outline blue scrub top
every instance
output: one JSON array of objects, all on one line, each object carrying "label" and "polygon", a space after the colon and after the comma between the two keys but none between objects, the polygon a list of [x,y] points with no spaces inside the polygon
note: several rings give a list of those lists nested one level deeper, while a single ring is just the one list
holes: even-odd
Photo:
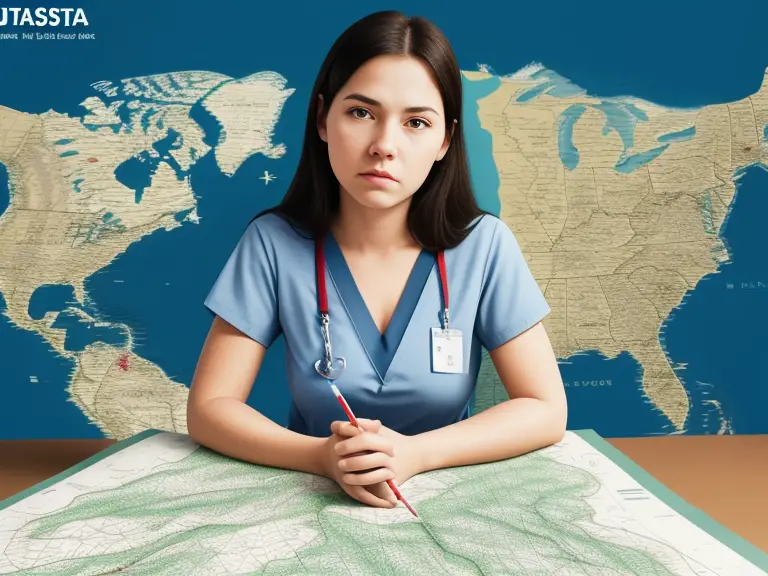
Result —
[{"label": "blue scrub top", "polygon": [[[467,238],[458,247],[445,251],[450,301],[450,326],[463,332],[464,373],[458,374],[434,373],[431,358],[431,327],[441,327],[442,300],[436,254],[425,250],[418,258],[384,336],[378,331],[332,234],[324,238],[331,339],[334,355],[346,357],[347,368],[336,383],[354,412],[360,418],[379,419],[384,425],[408,436],[449,425],[469,416],[469,406],[482,359],[482,347],[490,351],[541,321],[550,310],[524,259],[514,235],[503,221],[491,215],[480,216]],[[280,216],[270,213],[253,220],[245,231],[204,303],[212,312],[267,348],[281,334],[285,336],[287,381],[292,398],[287,428],[302,434],[320,437],[328,437],[332,421],[347,419],[325,379],[314,370],[315,362],[325,356],[317,304],[314,241],[294,228]]]}]

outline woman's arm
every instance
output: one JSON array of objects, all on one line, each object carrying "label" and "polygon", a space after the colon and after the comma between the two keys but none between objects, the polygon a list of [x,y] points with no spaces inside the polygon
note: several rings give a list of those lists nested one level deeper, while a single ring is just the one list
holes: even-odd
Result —
[{"label": "woman's arm", "polygon": [[187,408],[188,435],[197,443],[231,457],[258,464],[322,475],[322,446],[325,439],[301,435],[280,426],[247,405],[246,401],[266,353],[265,347],[216,316],[201,353],[191,385]]},{"label": "woman's arm", "polygon": [[[511,399],[457,423],[413,436],[404,435],[383,426],[378,431],[391,442],[394,450],[393,465],[396,482],[402,484],[415,475],[430,470],[503,460],[553,444],[561,439],[565,433],[567,410],[565,393],[556,359],[542,323],[538,324],[490,352],[491,358]],[[330,430],[344,439],[336,448],[343,459],[340,465],[343,471],[352,472],[370,468],[370,456],[355,455],[372,449],[374,435],[358,433],[350,423],[336,420]]]},{"label": "woman's arm", "polygon": [[567,409],[565,392],[555,355],[543,325],[539,323],[489,353],[510,399],[460,422],[411,437],[408,442],[411,446],[409,458],[414,460],[415,473],[442,468],[488,462],[509,458],[552,444],[562,439],[566,429]]}]

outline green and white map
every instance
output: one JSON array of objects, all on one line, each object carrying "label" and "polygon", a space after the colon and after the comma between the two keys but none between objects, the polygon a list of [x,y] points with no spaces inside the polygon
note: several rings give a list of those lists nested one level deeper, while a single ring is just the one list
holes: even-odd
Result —
[{"label": "green and white map", "polygon": [[766,574],[767,557],[672,494],[592,431],[567,432],[565,439],[554,446],[502,462],[435,471],[415,476],[401,488],[420,516],[417,520],[402,505],[390,510],[369,507],[351,500],[332,481],[311,475],[254,465],[225,457],[193,443],[185,434],[148,430],[116,444],[74,468],[4,502],[0,515],[0,574],[82,576],[117,574],[188,575],[198,574],[475,575],[603,575],[748,576]]}]

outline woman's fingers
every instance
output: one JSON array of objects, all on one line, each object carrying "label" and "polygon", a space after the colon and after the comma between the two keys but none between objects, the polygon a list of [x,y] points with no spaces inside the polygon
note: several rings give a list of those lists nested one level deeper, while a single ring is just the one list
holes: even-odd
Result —
[{"label": "woman's fingers", "polygon": [[[360,429],[349,422],[341,421],[334,421],[331,425],[331,432],[344,437],[352,437],[361,433]],[[359,419],[357,421],[362,430],[371,433],[378,433],[381,428],[381,422],[377,420]]]},{"label": "woman's fingers", "polygon": [[383,499],[395,505],[397,504],[397,499],[395,495],[386,482],[381,482],[383,483],[375,484],[370,486],[366,486],[365,488],[379,498]]},{"label": "woman's fingers", "polygon": [[343,474],[339,483],[343,490],[354,499],[370,506],[392,508],[397,502],[395,495],[386,483],[387,480],[394,479],[395,474],[391,467],[391,459],[394,455],[393,446],[387,438],[378,434],[381,428],[381,422],[377,420],[357,419],[359,428],[346,421],[334,421],[331,425],[331,433],[343,438],[333,446],[338,457],[338,468]]},{"label": "woman's fingers", "polygon": [[339,468],[342,472],[356,472],[369,470],[382,467],[391,468],[392,460],[390,456],[382,452],[372,452],[352,455],[351,456],[340,459],[338,464]]},{"label": "woman's fingers", "polygon": [[382,435],[364,432],[357,435],[337,443],[334,448],[338,456],[347,456],[357,452],[371,451],[372,452],[382,452],[394,458],[394,449],[392,443]]},{"label": "woman's fingers", "polygon": [[396,504],[396,500],[393,502],[379,496],[383,491],[379,489],[374,493],[368,490],[363,486],[342,484],[342,489],[351,497],[365,504],[372,506],[386,508],[393,508]]},{"label": "woman's fingers", "polygon": [[342,481],[350,485],[354,485],[367,486],[387,481],[388,480],[394,479],[395,475],[394,471],[388,468],[379,468],[362,472],[344,474],[342,477]]},{"label": "woman's fingers", "polygon": [[[359,426],[363,428],[364,431],[372,433],[378,433],[381,428],[381,423],[379,420],[359,419],[357,421]],[[350,426],[354,427],[349,423]]]}]

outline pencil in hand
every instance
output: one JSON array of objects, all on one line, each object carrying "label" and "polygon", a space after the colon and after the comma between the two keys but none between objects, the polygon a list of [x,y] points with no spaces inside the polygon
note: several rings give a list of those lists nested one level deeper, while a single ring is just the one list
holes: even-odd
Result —
[{"label": "pencil in hand", "polygon": [[[335,385],[329,381],[329,383],[339,403],[353,426],[360,428],[359,424],[351,409],[341,393]],[[386,482],[398,500],[402,502],[405,507],[416,517],[419,517],[415,510],[401,493],[393,480],[390,479]]]}]

